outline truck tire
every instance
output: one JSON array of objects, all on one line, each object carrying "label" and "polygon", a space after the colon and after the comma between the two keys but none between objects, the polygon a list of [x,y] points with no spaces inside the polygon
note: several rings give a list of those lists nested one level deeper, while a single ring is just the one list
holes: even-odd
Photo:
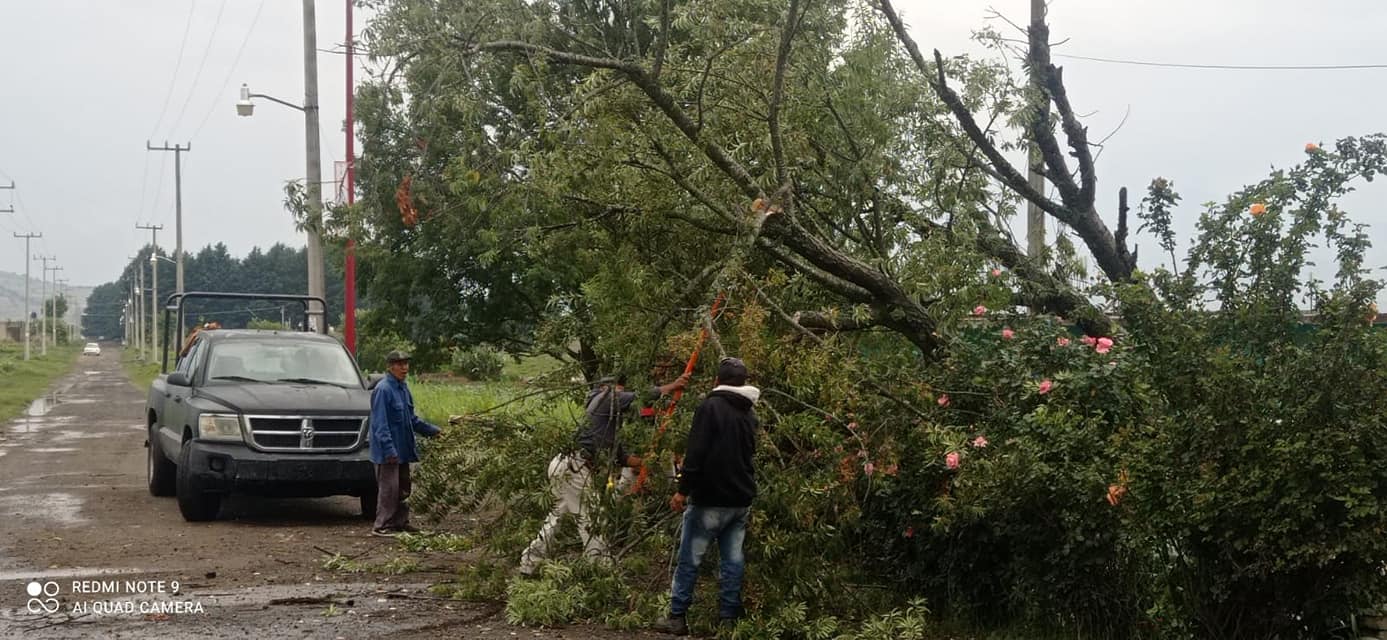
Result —
[{"label": "truck tire", "polygon": [[216,518],[220,510],[222,495],[215,493],[202,492],[192,475],[190,461],[191,447],[185,442],[180,455],[180,462],[177,466],[176,483],[177,500],[181,514],[186,521],[193,522],[211,521]]},{"label": "truck tire", "polygon": [[177,466],[165,456],[159,443],[156,427],[150,429],[147,451],[147,474],[148,488],[151,495],[158,497],[168,497],[176,495],[176,480]]}]

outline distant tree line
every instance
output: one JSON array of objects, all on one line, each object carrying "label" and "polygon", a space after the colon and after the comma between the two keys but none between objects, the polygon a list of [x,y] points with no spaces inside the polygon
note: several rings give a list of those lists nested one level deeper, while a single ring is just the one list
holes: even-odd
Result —
[{"label": "distant tree line", "polygon": [[[278,243],[266,249],[255,247],[243,258],[233,257],[222,242],[188,253],[184,261],[186,292],[305,293],[307,288],[306,250]],[[146,328],[150,319],[149,310],[158,306],[151,303],[153,279],[150,264],[151,246],[144,246],[114,280],[97,286],[87,300],[88,311],[81,320],[85,336],[116,338],[124,335],[123,312],[139,281],[139,270],[143,269]],[[298,327],[303,321],[303,309],[297,304],[282,305],[266,301],[223,301],[209,300],[188,304],[186,320],[189,324],[216,321],[226,328],[244,328],[253,323],[261,327],[282,321]],[[341,328],[344,287],[341,251],[327,248],[327,316],[332,327]],[[176,291],[176,267],[171,261],[158,260],[159,298],[165,300]],[[161,246],[159,254],[170,258]]]}]

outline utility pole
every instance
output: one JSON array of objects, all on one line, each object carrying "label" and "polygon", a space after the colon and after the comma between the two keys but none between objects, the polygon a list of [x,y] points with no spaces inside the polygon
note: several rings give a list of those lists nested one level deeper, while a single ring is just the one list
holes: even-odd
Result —
[{"label": "utility pole", "polygon": [[139,351],[139,358],[142,362],[146,359],[145,342],[145,306],[144,299],[146,292],[144,285],[144,269],[143,262],[138,254],[132,260],[137,268],[137,282],[135,292],[135,315],[136,319],[135,338]]},{"label": "utility pole", "polygon": [[[135,228],[152,231],[150,263],[152,271],[152,296],[150,308],[151,326],[151,353],[155,354],[156,362],[160,358],[158,350],[159,346],[158,340],[157,311],[160,306],[158,296],[158,277],[157,232],[162,229],[164,225],[143,225],[137,224]],[[181,265],[178,270],[181,272]]]},{"label": "utility pole", "polygon": [[[346,127],[346,157],[345,180],[346,203],[350,206],[354,203],[354,144],[355,140],[354,121],[354,40],[353,17],[354,0],[346,0]],[[344,324],[344,336],[347,349],[355,356],[357,352],[356,345],[356,278],[355,241],[348,236],[345,251]]]},{"label": "utility pole", "polygon": [[41,233],[28,232],[24,234],[14,233],[14,238],[21,238],[25,240],[25,280],[24,284],[25,292],[24,332],[24,360],[28,362],[31,358],[30,347],[31,316],[30,305],[30,265],[32,261],[30,247],[32,239],[42,237]]},{"label": "utility pole", "polygon": [[42,261],[41,280],[41,318],[40,329],[41,345],[40,354],[46,357],[47,353],[47,310],[43,301],[47,301],[47,275],[49,270],[48,261],[56,259],[50,256],[34,256],[33,260]]},{"label": "utility pole", "polygon": [[[305,94],[303,109],[305,116],[306,170],[307,240],[307,253],[308,295],[325,299],[324,261],[321,242],[322,210],[320,151],[320,138],[316,33],[315,0],[303,0],[303,38]],[[325,310],[312,301],[309,305],[310,324],[315,332],[326,333]]]},{"label": "utility pole", "polygon": [[174,257],[176,265],[176,292],[181,295],[184,291],[184,263],[182,233],[181,178],[181,153],[191,150],[191,143],[181,146],[176,144],[170,148],[166,140],[162,147],[153,147],[147,140],[147,151],[171,151],[175,153],[175,183],[176,195],[175,248]]},{"label": "utility pole", "polygon": [[[1028,255],[1034,260],[1039,259],[1045,249],[1045,214],[1036,203],[1028,201],[1027,212],[1027,225]],[[1029,186],[1034,193],[1045,194],[1045,180],[1038,168],[1043,162],[1039,147],[1033,136],[1028,151]],[[1031,32],[1044,22],[1046,10],[1045,0],[1031,0],[1030,5]],[[1032,88],[1038,97],[1043,96],[1043,90],[1041,86],[1041,71],[1032,63],[1030,71],[1030,80]],[[1049,110],[1048,100],[1042,100],[1037,109]]]},{"label": "utility pole", "polygon": [[[56,349],[58,342],[58,331],[59,321],[60,317],[57,312],[57,300],[60,298],[65,300],[65,295],[67,279],[57,279],[55,274],[55,289],[57,289],[52,309],[53,317],[53,343]],[[68,343],[70,340],[71,332],[69,328],[64,330],[68,338]],[[55,267],[55,270],[62,270],[62,267]]]},{"label": "utility pole", "polygon": [[62,271],[64,267],[56,266],[49,270],[54,271],[54,284],[55,296],[51,303],[52,307],[50,312],[52,316],[51,326],[53,331],[52,338],[52,342],[55,347],[57,346],[57,329],[58,325],[57,302],[57,292],[58,286],[57,271]]}]

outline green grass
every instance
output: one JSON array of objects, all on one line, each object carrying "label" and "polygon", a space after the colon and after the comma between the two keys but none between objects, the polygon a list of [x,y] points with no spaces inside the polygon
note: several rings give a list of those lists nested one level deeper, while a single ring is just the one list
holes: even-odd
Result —
[{"label": "green grass", "polygon": [[127,347],[122,350],[121,357],[122,365],[134,386],[141,390],[147,390],[152,382],[159,374],[159,362],[143,362],[138,359],[138,349],[133,347]]},{"label": "green grass", "polygon": [[81,350],[81,345],[66,345],[50,347],[47,357],[37,355],[36,350],[31,348],[31,360],[24,362],[22,345],[6,343],[0,345],[0,374],[5,380],[5,384],[0,386],[0,420],[7,421],[21,414],[33,400],[41,396],[51,383],[62,375],[70,371]]},{"label": "green grass", "polygon": [[503,378],[511,380],[521,380],[532,379],[552,372],[564,366],[562,361],[547,355],[540,355],[529,357],[522,357],[518,362],[513,357],[505,356],[505,365],[502,370]]},{"label": "green grass", "polygon": [[[531,387],[512,382],[500,382],[453,384],[411,381],[410,386],[419,416],[442,427],[452,415],[472,415],[484,412],[496,415],[523,416],[527,418],[547,417],[576,422],[582,417],[582,409],[574,400],[577,396],[577,392],[564,393],[562,388],[552,393],[540,393],[546,387]],[[526,394],[536,394],[522,398]]]}]

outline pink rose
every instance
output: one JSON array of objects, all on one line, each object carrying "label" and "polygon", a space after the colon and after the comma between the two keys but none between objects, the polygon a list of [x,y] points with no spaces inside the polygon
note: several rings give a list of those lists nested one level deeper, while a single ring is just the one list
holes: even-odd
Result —
[{"label": "pink rose", "polygon": [[937,400],[937,404],[941,407],[947,407],[950,403],[950,397],[946,394],[941,394]]},{"label": "pink rose", "polygon": [[1111,339],[1104,337],[1099,339],[1096,341],[1095,352],[1102,354],[1107,354],[1114,344]]},{"label": "pink rose", "polygon": [[1091,346],[1095,345],[1097,343],[1097,339],[1088,335],[1086,335],[1081,338],[1081,342],[1086,345]]},{"label": "pink rose", "polygon": [[958,469],[960,465],[961,455],[957,452],[950,452],[945,456],[946,467],[951,470]]},{"label": "pink rose", "polygon": [[875,471],[875,467],[872,462],[868,462],[863,465],[864,474],[869,477],[873,475]]},{"label": "pink rose", "polygon": [[1058,337],[1057,340],[1057,345],[1061,347],[1067,347],[1071,342],[1070,338],[1065,337]]},{"label": "pink rose", "polygon": [[981,316],[986,314],[988,310],[985,306],[981,305],[977,305],[973,310],[973,315],[977,316]]},{"label": "pink rose", "polygon": [[855,431],[858,427],[857,423],[855,422],[851,422],[847,424],[847,429]]},{"label": "pink rose", "polygon": [[1002,274],[1002,270],[998,268],[993,268],[991,271],[991,276],[994,277],[1000,277]]},{"label": "pink rose", "polygon": [[1003,339],[1010,340],[1015,337],[1015,333],[1012,329],[1008,328],[1004,328],[1001,333]]},{"label": "pink rose", "polygon": [[1038,394],[1043,395],[1049,393],[1053,387],[1052,381],[1048,379],[1043,379],[1040,383],[1038,387]]},{"label": "pink rose", "polygon": [[972,442],[972,446],[976,448],[985,448],[988,444],[988,440],[982,435],[978,435]]}]

